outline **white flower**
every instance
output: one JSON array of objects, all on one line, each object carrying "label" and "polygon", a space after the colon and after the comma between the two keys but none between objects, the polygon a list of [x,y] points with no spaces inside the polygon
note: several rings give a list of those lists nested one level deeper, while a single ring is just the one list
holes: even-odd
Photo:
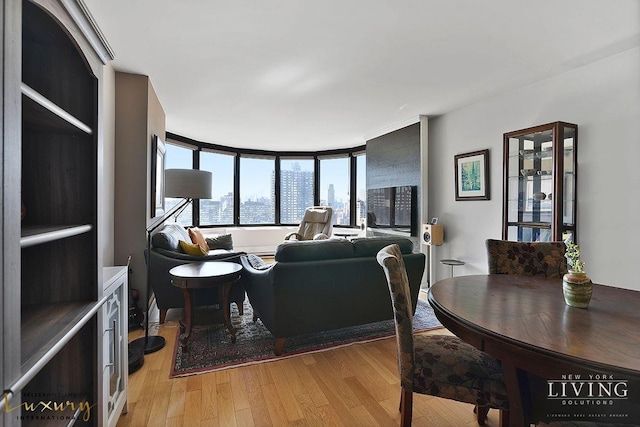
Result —
[{"label": "white flower", "polygon": [[580,260],[580,247],[576,244],[571,241],[566,241],[566,249],[565,256],[567,260],[571,270],[579,273],[584,272],[584,268],[585,264],[584,262]]}]

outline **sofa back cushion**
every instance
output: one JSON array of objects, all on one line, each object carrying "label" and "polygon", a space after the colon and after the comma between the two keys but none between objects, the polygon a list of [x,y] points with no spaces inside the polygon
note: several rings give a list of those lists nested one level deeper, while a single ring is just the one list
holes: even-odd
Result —
[{"label": "sofa back cushion", "polygon": [[155,248],[165,249],[177,252],[183,252],[178,241],[182,240],[189,243],[191,240],[187,231],[181,226],[177,224],[167,224],[159,231],[152,236],[152,246]]},{"label": "sofa back cushion", "polygon": [[353,247],[350,241],[343,239],[330,239],[328,240],[290,241],[281,244],[276,248],[275,255],[275,261],[280,262],[293,262],[314,261],[335,259],[350,258],[354,256]]},{"label": "sofa back cushion", "polygon": [[410,239],[401,237],[389,237],[384,236],[380,237],[358,238],[352,240],[354,251],[356,257],[376,257],[378,252],[385,247],[392,244],[397,244],[400,248],[402,254],[409,254],[413,252],[413,243]]},{"label": "sofa back cushion", "polygon": [[229,250],[233,250],[233,240],[231,234],[219,234],[211,236],[205,238],[207,245],[210,250],[219,249]]}]

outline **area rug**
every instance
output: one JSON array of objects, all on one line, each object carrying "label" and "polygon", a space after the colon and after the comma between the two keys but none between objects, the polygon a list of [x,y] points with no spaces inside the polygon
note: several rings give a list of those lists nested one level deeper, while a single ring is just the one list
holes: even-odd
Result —
[{"label": "area rug", "polygon": [[[275,360],[307,353],[327,350],[356,343],[366,342],[395,336],[394,320],[388,320],[357,326],[316,333],[300,335],[288,338],[285,343],[283,354],[279,357],[274,354],[274,338],[259,319],[254,323],[251,305],[245,299],[243,316],[239,315],[235,305],[232,305],[231,317],[232,323],[236,329],[236,343],[231,343],[230,338],[222,324],[203,324],[222,321],[220,311],[211,307],[199,307],[194,312],[194,324],[186,351],[183,351],[179,344],[180,332],[178,328],[173,361],[171,367],[170,378],[193,375],[246,365]],[[419,332],[442,327],[427,302],[419,299],[414,320],[414,331]]]}]

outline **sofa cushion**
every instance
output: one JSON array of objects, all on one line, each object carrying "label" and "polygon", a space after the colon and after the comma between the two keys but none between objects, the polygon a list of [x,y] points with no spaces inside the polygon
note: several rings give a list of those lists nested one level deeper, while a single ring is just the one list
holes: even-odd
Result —
[{"label": "sofa cushion", "polygon": [[188,229],[188,233],[192,243],[198,244],[202,250],[206,252],[210,249],[207,244],[204,236],[198,227],[192,227]]},{"label": "sofa cushion", "polygon": [[180,239],[179,244],[181,248],[186,254],[196,256],[203,256],[207,255],[207,251],[203,250],[197,243],[190,243]]},{"label": "sofa cushion", "polygon": [[217,235],[204,238],[210,250],[217,249],[233,250],[233,242],[231,234],[220,234],[222,235]]},{"label": "sofa cushion", "polygon": [[152,247],[179,252],[181,252],[179,241],[182,240],[187,242],[191,240],[186,230],[181,226],[177,224],[167,224],[159,231],[152,236]]},{"label": "sofa cushion", "polygon": [[397,244],[400,248],[402,254],[408,254],[413,252],[413,243],[410,239],[402,237],[392,237],[383,236],[379,237],[357,238],[351,240],[355,251],[354,252],[356,257],[376,257],[378,252],[385,247],[392,244]]},{"label": "sofa cushion", "polygon": [[279,245],[276,249],[275,254],[275,261],[282,262],[290,262],[313,261],[335,259],[350,258],[354,256],[352,243],[345,239],[329,239],[327,240],[293,241],[288,241]]}]

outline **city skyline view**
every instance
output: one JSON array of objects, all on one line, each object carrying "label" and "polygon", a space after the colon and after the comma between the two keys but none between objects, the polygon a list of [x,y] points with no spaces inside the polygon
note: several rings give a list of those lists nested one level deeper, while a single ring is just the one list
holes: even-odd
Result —
[{"label": "city skyline view", "polygon": [[[239,187],[240,213],[239,224],[275,224],[275,157],[248,157],[240,157]],[[235,156],[229,154],[203,150],[200,154],[200,169],[212,172],[212,199],[200,201],[200,225],[225,225],[234,224],[234,196]],[[280,162],[280,224],[295,224],[300,222],[306,208],[314,205],[314,158],[283,158]],[[345,156],[320,159],[320,204],[333,207],[333,223],[339,225],[350,225],[350,167],[349,158]],[[173,144],[166,144],[165,169],[182,168],[192,168],[193,151]],[[361,223],[366,217],[365,205],[366,201],[366,156],[358,156],[357,180],[356,223]],[[177,222],[186,226],[192,225],[192,213],[190,204],[177,218]],[[165,207],[167,211],[180,200],[165,198]]]}]

